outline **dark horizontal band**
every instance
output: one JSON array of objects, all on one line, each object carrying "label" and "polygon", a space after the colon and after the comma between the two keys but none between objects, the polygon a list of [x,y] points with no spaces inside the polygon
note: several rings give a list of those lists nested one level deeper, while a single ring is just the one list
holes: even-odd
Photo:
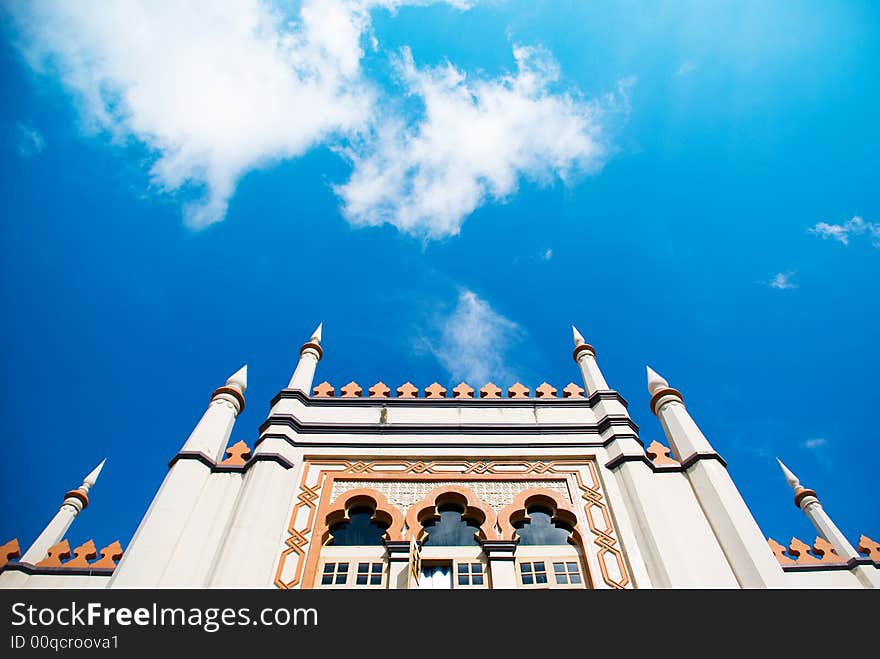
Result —
[{"label": "dark horizontal band", "polygon": [[645,455],[621,455],[606,463],[605,467],[612,470],[627,462],[642,462],[649,466],[655,473],[670,472],[683,472],[687,470],[695,463],[702,460],[714,460],[719,462],[722,466],[726,467],[727,463],[719,454],[713,452],[709,453],[696,453],[680,463],[675,465],[667,465],[657,466]]}]

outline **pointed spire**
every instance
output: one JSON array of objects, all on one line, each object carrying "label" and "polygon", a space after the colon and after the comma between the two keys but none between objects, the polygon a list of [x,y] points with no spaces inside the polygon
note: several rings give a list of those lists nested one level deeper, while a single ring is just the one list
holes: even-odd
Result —
[{"label": "pointed spire", "polygon": [[231,376],[230,376],[226,382],[226,386],[234,386],[240,389],[243,394],[247,388],[247,365],[245,364]]},{"label": "pointed spire", "polygon": [[647,385],[649,393],[654,394],[658,389],[669,388],[668,382],[656,372],[648,366],[646,366],[647,376]]},{"label": "pointed spire", "polygon": [[321,322],[317,327],[310,338],[310,341],[315,343],[320,344],[322,337],[322,327],[323,323]]},{"label": "pointed spire", "polygon": [[572,325],[572,330],[574,343],[576,347],[587,343],[576,327]]},{"label": "pointed spire", "polygon": [[791,488],[797,492],[799,489],[803,489],[797,476],[787,468],[785,464],[777,457],[776,459],[785,477],[787,482]]},{"label": "pointed spire", "polygon": [[106,457],[96,468],[85,477],[83,481],[83,485],[85,489],[89,489],[94,486],[100,474],[103,467],[106,462]]}]

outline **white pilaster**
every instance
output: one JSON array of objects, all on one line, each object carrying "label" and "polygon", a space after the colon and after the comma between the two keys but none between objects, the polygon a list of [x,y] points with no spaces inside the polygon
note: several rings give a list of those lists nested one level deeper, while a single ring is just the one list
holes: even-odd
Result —
[{"label": "white pilaster", "polygon": [[[674,454],[687,466],[686,474],[705,515],[740,585],[745,588],[784,587],[784,577],[781,568],[770,550],[762,533],[725,467],[717,458],[717,454],[685,408],[681,393],[669,387],[668,382],[648,367],[648,390],[652,394],[651,409],[658,417]],[[705,455],[710,459],[698,459]]]},{"label": "white pilaster", "polygon": [[222,460],[237,417],[244,407],[244,393],[247,387],[247,366],[245,365],[229,378],[223,387],[218,388],[213,394],[207,409],[182,448],[181,452],[201,452],[214,462]]},{"label": "white pilaster", "polygon": [[[117,567],[108,587],[113,588],[136,587],[156,587],[166,582],[165,573],[179,575],[176,587],[203,587],[206,577],[203,570],[190,570],[180,575],[180,566],[189,564],[205,549],[198,539],[193,539],[192,529],[201,528],[216,539],[216,525],[226,526],[219,509],[206,512],[203,504],[206,490],[214,492],[218,507],[232,508],[224,492],[217,492],[210,482],[212,466],[199,459],[180,457],[171,467]],[[200,453],[212,463],[221,461],[237,416],[244,407],[248,368],[244,366],[227,380],[225,385],[215,390],[207,409],[181,450],[181,454]],[[219,478],[214,485],[228,482],[230,478]],[[232,483],[232,492],[237,491]]]},{"label": "white pilaster", "polygon": [[[777,458],[778,463],[788,483],[795,493],[794,504],[801,509],[816,529],[818,535],[831,544],[843,561],[860,558],[860,555],[832,520],[819,501],[815,491],[804,487],[796,476],[782,461]],[[877,571],[872,569],[856,571],[856,577],[868,587],[880,587],[880,576],[876,575]]]},{"label": "white pilaster", "polygon": [[287,389],[293,389],[301,391],[307,395],[310,395],[317,364],[320,360],[322,356],[322,349],[320,344],[322,336],[322,323],[318,325],[308,342],[301,347],[299,361]]},{"label": "white pilaster", "polygon": [[595,392],[601,390],[608,390],[608,386],[597,364],[595,351],[593,347],[585,342],[584,338],[579,332],[576,327],[572,326],[573,336],[575,346],[573,356],[581,371],[586,391],[586,396],[588,397]]},{"label": "white pilaster", "polygon": [[106,458],[91,472],[86,476],[81,486],[66,493],[64,500],[58,511],[50,522],[20,559],[20,562],[25,563],[35,564],[46,558],[49,549],[62,540],[75,519],[88,504],[88,492],[94,485],[106,461]]}]

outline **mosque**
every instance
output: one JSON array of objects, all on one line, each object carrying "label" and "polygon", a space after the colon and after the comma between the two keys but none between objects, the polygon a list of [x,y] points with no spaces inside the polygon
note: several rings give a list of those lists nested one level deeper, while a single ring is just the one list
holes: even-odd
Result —
[{"label": "mosque", "polygon": [[718,454],[692,418],[683,394],[650,368],[646,369],[651,411],[658,417],[668,444],[643,445],[624,399],[606,383],[593,349],[573,327],[574,358],[583,380],[559,389],[545,382],[531,390],[519,382],[504,389],[491,382],[476,389],[463,382],[449,391],[436,382],[422,389],[408,382],[393,389],[380,381],[365,391],[354,381],[339,387],[313,381],[323,353],[321,325],[301,348],[291,382],[276,395],[253,448],[230,440],[236,418],[245,406],[246,365],[215,390],[190,436],[170,462],[167,473],[128,546],[89,541],[72,548],[64,536],[87,507],[103,463],[64,496],[60,509],[22,555],[17,538],[0,547],[0,588],[539,589],[752,588],[880,588],[880,543],[862,535],[853,546],[824,510],[817,495],[780,462],[783,474],[794,491],[794,502],[815,526],[817,536],[812,543],[793,538],[786,546],[764,536]]}]

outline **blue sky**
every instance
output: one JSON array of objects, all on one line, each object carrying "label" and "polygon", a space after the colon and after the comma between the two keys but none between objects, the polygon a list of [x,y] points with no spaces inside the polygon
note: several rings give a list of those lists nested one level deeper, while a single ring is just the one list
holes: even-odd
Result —
[{"label": "blue sky", "polygon": [[876,436],[880,259],[880,85],[880,8],[869,2],[422,2],[376,1],[264,4],[122,3],[86,12],[80,3],[10,3],[3,10],[0,188],[4,201],[0,267],[3,468],[0,542],[17,536],[25,547],[53,515],[63,495],[104,457],[109,458],[88,509],[71,529],[70,541],[128,542],[165,473],[165,467],[197,421],[212,391],[243,363],[249,364],[248,404],[232,436],[253,443],[272,396],[288,382],[301,344],[323,320],[325,354],[316,379],[342,384],[459,382],[563,386],[580,376],[570,356],[572,322],[596,348],[605,379],[626,398],[645,444],[664,437],[648,406],[644,367],[648,363],[684,394],[690,412],[722,456],[763,531],[781,542],[815,536],[774,463],[777,454],[814,490],[847,537],[880,536],[873,453]]}]

